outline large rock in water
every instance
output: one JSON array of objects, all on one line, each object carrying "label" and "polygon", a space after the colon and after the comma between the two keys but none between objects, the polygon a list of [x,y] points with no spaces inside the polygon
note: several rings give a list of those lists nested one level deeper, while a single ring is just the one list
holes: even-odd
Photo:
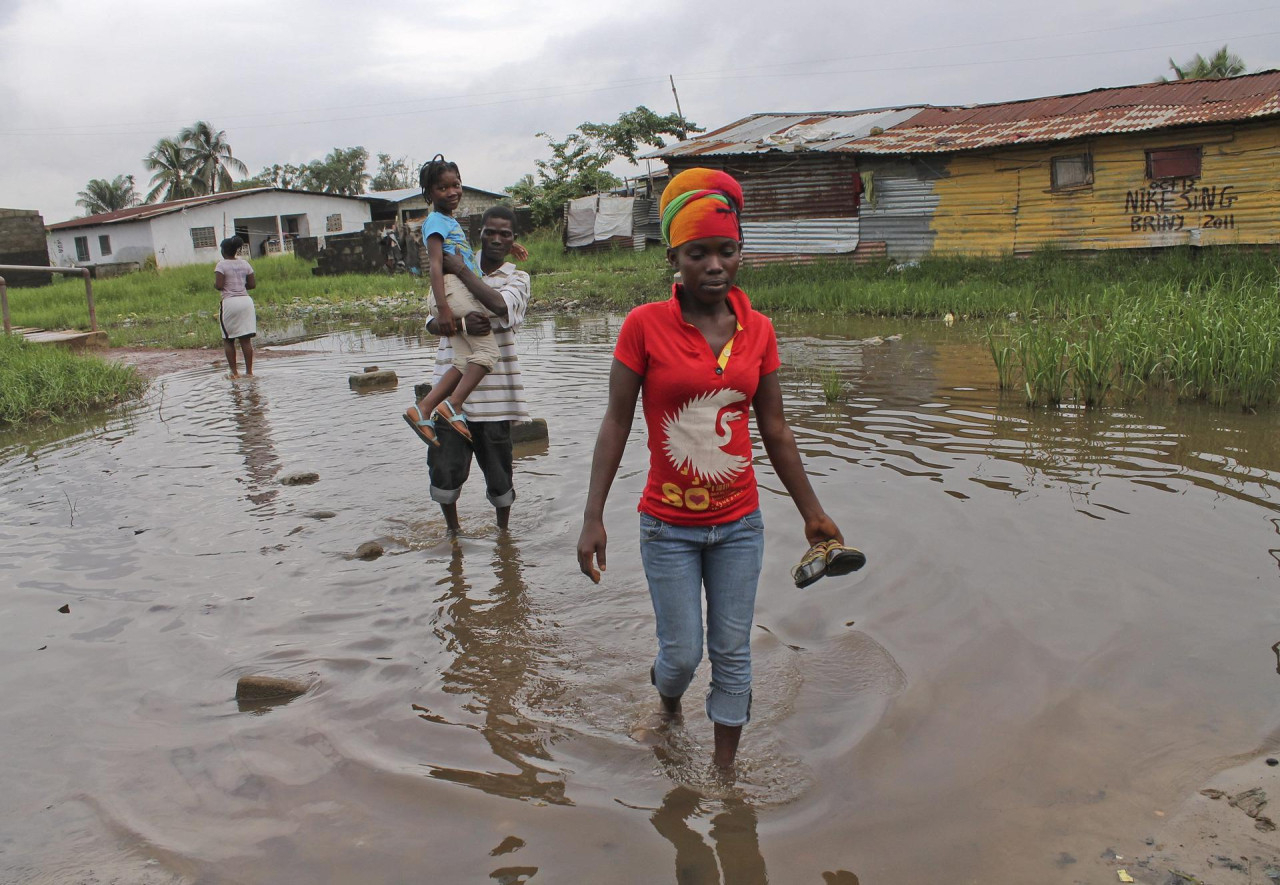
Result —
[{"label": "large rock in water", "polygon": [[548,429],[546,419],[536,418],[529,423],[517,423],[511,425],[511,435],[513,443],[521,443],[548,439]]},{"label": "large rock in water", "polygon": [[348,379],[350,389],[362,390],[378,387],[392,387],[398,385],[398,377],[393,370],[379,370],[377,366],[368,366],[359,374],[351,374]]},{"label": "large rock in water", "polygon": [[254,675],[241,676],[237,683],[236,700],[259,700],[295,697],[306,693],[310,686],[299,680],[277,677]]}]

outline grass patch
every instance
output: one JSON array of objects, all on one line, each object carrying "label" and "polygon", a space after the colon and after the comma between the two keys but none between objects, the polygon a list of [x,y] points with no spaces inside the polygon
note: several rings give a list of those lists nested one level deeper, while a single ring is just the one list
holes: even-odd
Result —
[{"label": "grass patch", "polygon": [[[1183,248],[1141,255],[1118,249],[1087,259],[1046,251],[1024,258],[931,258],[907,265],[821,261],[799,266],[769,265],[741,270],[739,281],[757,307],[769,313],[820,313],[938,319],[948,314],[983,322],[1002,388],[1025,390],[1029,403],[1046,406],[1071,399],[1089,408],[1158,394],[1254,408],[1276,402],[1280,377],[1276,342],[1280,340],[1280,278],[1272,254],[1256,250]],[[254,295],[263,339],[300,321],[313,327],[356,320],[378,328],[419,322],[426,312],[427,285],[417,277],[368,275],[315,277],[308,262],[286,255],[254,261],[259,283]],[[95,282],[99,319],[114,346],[217,347],[220,342],[212,264],[145,272]],[[531,254],[524,266],[533,276],[533,309],[623,309],[668,296],[672,276],[663,249],[566,254],[556,233],[542,232],[523,239]],[[83,328],[87,320],[80,281],[72,279],[43,288],[9,292],[16,324],[49,328]]]},{"label": "grass patch", "polygon": [[137,397],[146,389],[146,381],[131,367],[114,365],[95,357],[81,355],[56,346],[31,344],[18,337],[0,334],[0,428],[44,421],[58,421],[78,416]]}]

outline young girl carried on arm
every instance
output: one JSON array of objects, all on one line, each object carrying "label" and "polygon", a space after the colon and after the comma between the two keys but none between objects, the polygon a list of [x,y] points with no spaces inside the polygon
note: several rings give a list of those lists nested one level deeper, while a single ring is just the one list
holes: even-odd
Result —
[{"label": "young girl carried on arm", "polygon": [[[420,185],[432,209],[422,226],[422,236],[428,256],[427,269],[432,297],[429,301],[429,310],[440,332],[450,338],[454,353],[454,365],[425,397],[405,412],[404,419],[422,440],[433,446],[439,445],[434,421],[438,415],[451,428],[470,442],[471,436],[464,410],[466,399],[498,361],[498,347],[492,335],[470,335],[465,327],[465,314],[486,311],[458,277],[443,271],[444,253],[458,255],[475,274],[482,275],[477,260],[464,231],[453,215],[460,204],[463,192],[458,165],[438,154],[420,170]],[[521,249],[512,253],[519,259],[526,254]]]}]

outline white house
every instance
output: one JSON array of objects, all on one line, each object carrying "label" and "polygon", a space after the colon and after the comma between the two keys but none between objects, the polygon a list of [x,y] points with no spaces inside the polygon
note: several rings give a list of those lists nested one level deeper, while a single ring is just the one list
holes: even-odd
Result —
[{"label": "white house", "polygon": [[46,227],[50,264],[58,266],[97,266],[142,263],[153,254],[158,267],[215,262],[220,256],[218,246],[223,238],[238,234],[248,243],[248,257],[291,250],[294,239],[315,236],[322,247],[325,235],[360,231],[371,218],[369,203],[359,198],[268,187],[242,190],[147,205],[57,223]]}]

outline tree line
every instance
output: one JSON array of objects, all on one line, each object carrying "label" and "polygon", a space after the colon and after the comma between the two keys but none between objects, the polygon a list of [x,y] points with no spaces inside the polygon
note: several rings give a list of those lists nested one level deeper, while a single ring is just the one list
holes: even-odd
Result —
[{"label": "tree line", "polygon": [[134,175],[118,175],[111,179],[92,179],[78,195],[77,204],[86,210],[86,215],[100,214],[160,201],[169,201],[255,187],[278,187],[343,195],[361,195],[369,185],[376,191],[399,189],[416,185],[416,162],[406,157],[395,158],[385,153],[377,154],[377,173],[368,174],[369,152],[362,146],[335,148],[323,159],[301,164],[274,164],[263,168],[257,175],[236,180],[233,175],[249,176],[245,163],[235,157],[225,131],[206,121],[198,121],[175,136],[160,138],[141,162],[152,173],[147,194],[140,195]]}]

